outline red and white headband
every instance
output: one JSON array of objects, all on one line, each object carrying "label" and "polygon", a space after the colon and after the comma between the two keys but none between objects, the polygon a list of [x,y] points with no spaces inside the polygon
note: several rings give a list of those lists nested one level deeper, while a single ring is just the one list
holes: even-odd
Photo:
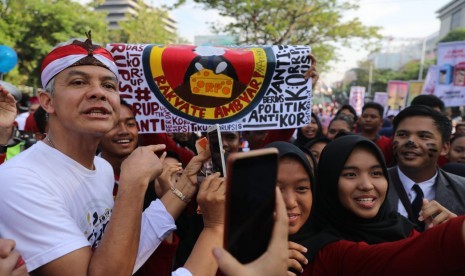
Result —
[{"label": "red and white headband", "polygon": [[111,54],[104,48],[98,47],[91,50],[85,49],[81,44],[73,44],[75,43],[59,47],[50,52],[45,58],[42,64],[41,71],[41,77],[42,85],[44,89],[50,80],[60,72],[72,66],[81,65],[86,65],[84,64],[76,64],[77,62],[86,57],[91,56],[100,62],[106,68],[115,74],[118,79],[118,69]]}]

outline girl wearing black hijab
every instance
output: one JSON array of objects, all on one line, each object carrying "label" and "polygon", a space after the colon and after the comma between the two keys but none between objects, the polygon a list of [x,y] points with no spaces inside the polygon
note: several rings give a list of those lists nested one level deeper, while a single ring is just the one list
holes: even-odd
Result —
[{"label": "girl wearing black hijab", "polygon": [[298,129],[297,132],[297,138],[294,142],[294,144],[298,147],[303,147],[309,142],[313,140],[324,136],[322,128],[321,123],[318,117],[312,112],[311,115],[311,120],[309,124],[305,126]]},{"label": "girl wearing black hijab", "polygon": [[385,198],[388,190],[387,172],[382,153],[374,143],[361,136],[350,135],[339,138],[328,144],[323,151],[318,167],[318,178],[313,191],[313,207],[310,218],[311,228],[304,239],[299,243],[309,249],[306,255],[310,262],[303,275],[391,275],[395,274],[402,275],[408,274],[423,275],[465,275],[465,237],[464,216],[450,219],[445,223],[434,227],[419,235],[408,220],[396,213],[392,213]]},{"label": "girl wearing black hijab", "polygon": [[289,256],[288,265],[291,271],[298,273],[302,271],[307,262],[304,254],[307,250],[299,242],[305,240],[310,229],[309,218],[312,205],[312,191],[311,187],[314,182],[314,172],[304,152],[293,144],[286,142],[272,142],[265,147],[273,147],[278,149],[280,158],[278,168],[277,184],[281,191],[286,206],[287,214],[289,218]]}]

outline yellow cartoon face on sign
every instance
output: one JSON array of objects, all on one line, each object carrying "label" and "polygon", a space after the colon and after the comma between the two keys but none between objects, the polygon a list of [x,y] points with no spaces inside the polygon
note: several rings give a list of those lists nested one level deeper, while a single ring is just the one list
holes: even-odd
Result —
[{"label": "yellow cartoon face on sign", "polygon": [[190,77],[190,86],[193,94],[206,96],[211,97],[227,98],[231,98],[232,94],[233,84],[234,80],[226,75],[220,74],[216,74],[211,70],[207,69],[203,69]]},{"label": "yellow cartoon face on sign", "polygon": [[215,123],[227,123],[237,120],[249,112],[259,103],[263,96],[274,68],[269,63],[274,64],[274,57],[270,48],[240,48],[234,49],[204,46],[167,46],[165,47],[153,46],[145,48],[143,61],[145,73],[149,82],[149,86],[157,98],[161,102],[173,113],[178,116],[195,122],[208,124]]}]

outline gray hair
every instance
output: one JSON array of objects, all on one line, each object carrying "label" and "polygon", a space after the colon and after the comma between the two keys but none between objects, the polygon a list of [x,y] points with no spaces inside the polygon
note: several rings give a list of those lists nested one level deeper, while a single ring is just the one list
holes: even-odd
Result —
[{"label": "gray hair", "polygon": [[55,78],[57,77],[53,77],[48,83],[45,88],[45,92],[50,94],[52,96],[54,95],[55,83]]}]

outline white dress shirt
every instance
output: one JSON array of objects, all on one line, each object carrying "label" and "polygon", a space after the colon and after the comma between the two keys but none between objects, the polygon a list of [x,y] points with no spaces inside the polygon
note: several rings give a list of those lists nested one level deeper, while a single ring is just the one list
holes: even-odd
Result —
[{"label": "white dress shirt", "polygon": [[[397,165],[398,176],[407,194],[411,203],[415,198],[417,193],[412,189],[414,184],[418,184],[422,191],[423,191],[424,197],[430,201],[435,199],[436,191],[434,184],[438,175],[437,170],[433,177],[423,182],[416,183],[405,175]],[[407,212],[400,199],[399,198],[398,207],[398,212],[403,216],[408,218]]]}]

